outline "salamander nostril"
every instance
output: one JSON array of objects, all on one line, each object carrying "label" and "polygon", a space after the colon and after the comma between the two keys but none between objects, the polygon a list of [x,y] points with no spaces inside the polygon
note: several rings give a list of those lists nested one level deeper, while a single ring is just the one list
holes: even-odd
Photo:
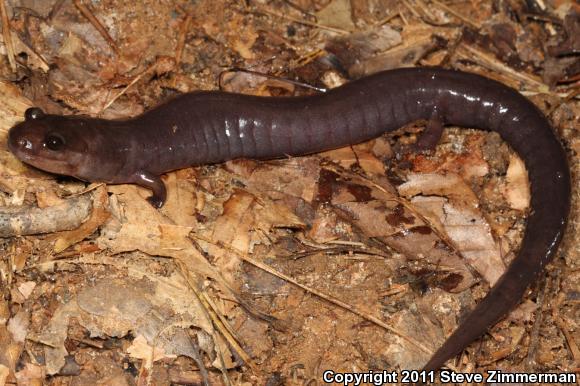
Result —
[{"label": "salamander nostril", "polygon": [[29,150],[32,149],[32,143],[28,140],[24,138],[21,138],[17,140],[18,147]]}]

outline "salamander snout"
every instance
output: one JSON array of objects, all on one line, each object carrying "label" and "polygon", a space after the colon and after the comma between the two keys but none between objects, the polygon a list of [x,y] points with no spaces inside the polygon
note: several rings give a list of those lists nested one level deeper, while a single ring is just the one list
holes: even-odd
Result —
[{"label": "salamander snout", "polygon": [[7,144],[10,151],[20,159],[22,154],[23,155],[29,152],[33,151],[34,147],[33,140],[23,133],[24,129],[20,128],[21,123],[10,129],[8,135],[8,142]]},{"label": "salamander snout", "polygon": [[87,144],[80,133],[82,132],[81,125],[73,118],[63,117],[46,114],[39,108],[31,108],[25,111],[25,120],[11,128],[8,133],[8,148],[15,156],[23,162],[46,171],[61,174],[74,175],[80,163],[79,159],[87,150]]},{"label": "salamander snout", "polygon": [[16,136],[12,131],[9,133],[8,142],[8,146],[9,150],[13,153],[15,153],[18,151],[22,151],[31,150],[32,148],[32,142],[26,138],[24,137],[20,137]]},{"label": "salamander snout", "polygon": [[31,157],[39,154],[44,146],[44,136],[47,128],[42,124],[41,120],[45,116],[43,111],[38,108],[28,108],[25,113],[25,121],[16,125],[9,130],[8,137],[8,149],[20,159],[25,162]]}]

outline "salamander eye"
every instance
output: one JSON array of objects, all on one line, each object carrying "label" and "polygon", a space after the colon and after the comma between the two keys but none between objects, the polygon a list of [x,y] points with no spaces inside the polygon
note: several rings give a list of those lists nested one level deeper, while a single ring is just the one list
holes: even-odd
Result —
[{"label": "salamander eye", "polygon": [[25,120],[34,120],[42,118],[44,115],[44,113],[40,108],[34,107],[30,108],[28,108],[25,112]]},{"label": "salamander eye", "polygon": [[62,150],[63,149],[65,145],[65,141],[63,137],[58,134],[48,134],[45,139],[44,142],[44,146],[51,150],[56,151]]}]

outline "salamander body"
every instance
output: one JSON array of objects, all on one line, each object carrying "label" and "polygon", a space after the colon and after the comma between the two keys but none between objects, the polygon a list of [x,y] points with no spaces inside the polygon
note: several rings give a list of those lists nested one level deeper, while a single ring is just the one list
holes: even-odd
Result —
[{"label": "salamander body", "polygon": [[159,176],[165,172],[190,166],[222,162],[237,158],[268,159],[309,154],[365,141],[414,121],[424,119],[446,124],[495,131],[519,154],[527,167],[531,187],[531,209],[521,248],[506,272],[425,366],[426,370],[438,369],[517,305],[529,284],[535,280],[553,256],[564,231],[570,203],[570,176],[565,152],[545,116],[528,100],[516,91],[500,83],[474,74],[435,68],[417,68],[386,71],[352,82],[323,94],[304,97],[258,97],[214,91],[184,94],[137,117],[125,120],[107,120],[83,117],[49,115],[36,108],[27,110],[24,121],[9,130],[8,147],[23,162],[50,172],[73,176],[85,181],[112,183],[134,183],[152,189],[151,204],[160,207],[165,200],[165,187]]}]

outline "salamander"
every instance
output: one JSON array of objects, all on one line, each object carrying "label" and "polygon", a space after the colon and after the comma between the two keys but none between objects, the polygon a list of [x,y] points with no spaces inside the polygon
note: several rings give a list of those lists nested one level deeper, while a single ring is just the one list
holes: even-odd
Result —
[{"label": "salamander", "polygon": [[267,159],[303,155],[363,142],[416,120],[495,131],[520,155],[528,171],[531,193],[531,207],[521,247],[504,274],[424,366],[424,370],[436,370],[484,333],[519,303],[527,288],[539,275],[554,255],[565,228],[570,205],[571,185],[566,153],[547,119],[535,105],[515,90],[498,82],[475,74],[438,68],[415,68],[385,71],[346,84],[323,94],[299,97],[261,97],[214,91],[208,91],[183,94],[136,117],[123,120],[107,120],[87,117],[50,115],[37,108],[27,109],[24,120],[9,130],[8,147],[21,161],[48,172],[72,176],[85,181],[115,184],[134,183],[150,189],[153,193],[149,200],[153,206],[162,207],[166,197],[166,189],[160,175],[172,170],[203,164],[212,164],[238,158]]}]

